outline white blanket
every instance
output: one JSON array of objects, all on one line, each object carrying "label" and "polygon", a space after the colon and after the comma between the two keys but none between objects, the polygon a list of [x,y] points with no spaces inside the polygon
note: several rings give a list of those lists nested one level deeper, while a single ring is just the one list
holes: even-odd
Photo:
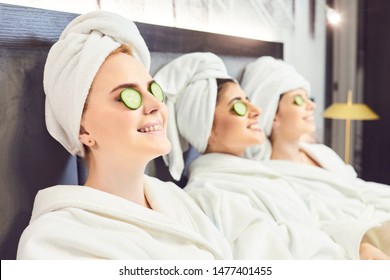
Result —
[{"label": "white blanket", "polygon": [[179,188],[173,184],[162,182],[156,179],[145,176],[145,193],[154,211],[116,196],[87,187],[79,186],[56,186],[40,191],[36,198],[30,223],[23,233],[19,243],[17,259],[231,259],[231,250],[227,242],[223,239],[218,231],[190,198]]},{"label": "white blanket", "polygon": [[342,259],[346,257],[344,248],[334,242],[324,231],[320,230],[316,217],[312,216],[303,202],[284,179],[280,179],[278,174],[258,162],[225,154],[215,154],[201,155],[192,163],[189,170],[190,176],[188,184],[185,188],[188,194],[194,198],[203,210],[221,231],[232,245],[235,258],[270,259],[283,259],[287,258],[302,259]]},{"label": "white blanket", "polygon": [[381,232],[374,238],[380,242],[382,250],[390,255],[390,231],[384,231],[386,227],[390,230],[390,189],[383,185],[366,182],[357,178],[356,173],[351,166],[345,164],[334,151],[323,145],[302,143],[300,147],[324,168],[289,161],[275,160],[263,161],[262,163],[276,172],[280,173],[284,178],[290,182],[296,192],[305,202],[312,213],[316,215],[323,228],[339,243],[343,245],[348,251],[349,256],[355,255],[362,238],[370,229],[377,228],[376,232]]}]

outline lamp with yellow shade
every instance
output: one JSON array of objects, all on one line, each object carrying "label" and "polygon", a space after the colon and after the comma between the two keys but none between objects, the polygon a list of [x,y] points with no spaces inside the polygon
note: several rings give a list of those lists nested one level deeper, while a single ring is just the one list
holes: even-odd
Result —
[{"label": "lamp with yellow shade", "polygon": [[327,118],[334,119],[346,120],[345,131],[345,150],[344,159],[345,163],[350,164],[350,148],[351,120],[376,120],[380,117],[370,108],[366,105],[361,103],[352,103],[352,90],[348,90],[348,99],[347,103],[335,103],[328,107],[323,113],[323,117]]}]

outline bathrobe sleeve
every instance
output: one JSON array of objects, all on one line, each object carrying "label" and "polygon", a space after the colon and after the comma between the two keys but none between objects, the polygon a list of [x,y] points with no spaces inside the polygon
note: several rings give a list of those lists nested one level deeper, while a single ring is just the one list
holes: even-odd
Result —
[{"label": "bathrobe sleeve", "polygon": [[301,147],[311,156],[322,165],[321,166],[332,174],[332,176],[337,176],[341,182],[343,182],[355,188],[356,192],[360,194],[363,202],[368,205],[374,205],[375,208],[386,212],[390,212],[390,187],[389,185],[363,180],[359,178],[354,168],[350,164],[345,164],[341,158],[330,148],[325,145],[319,144],[309,144],[301,143]]},{"label": "bathrobe sleeve", "polygon": [[[296,192],[305,202],[310,211],[316,215],[321,226],[334,240],[345,248],[350,258],[355,259],[359,259],[359,247],[363,238],[369,232],[379,228],[390,219],[389,205],[388,204],[389,193],[384,185],[371,184],[372,188],[369,190],[369,184],[358,178],[355,171],[350,165],[346,165],[334,151],[324,145],[316,144],[302,144],[301,148],[305,150],[308,154],[320,164],[323,168],[287,161],[282,161],[272,160],[263,162],[269,167],[278,172],[287,180],[289,180]],[[376,235],[386,243],[384,236]]]},{"label": "bathrobe sleeve", "polygon": [[[270,253],[266,244],[270,240],[279,244],[272,247],[279,248],[287,247],[294,259],[346,259],[345,250],[332,239],[326,232],[321,229],[317,220],[309,211],[303,200],[295,193],[289,183],[276,173],[259,162],[225,154],[214,153],[201,156],[191,163],[189,183],[185,189],[201,207],[207,215],[225,235],[225,236],[234,247],[243,246],[243,248],[235,248],[236,257],[241,250],[256,253],[255,250],[262,250],[265,245],[267,250],[259,253],[266,254]],[[281,253],[276,259],[288,258]],[[263,240],[255,237],[260,235]],[[259,259],[265,255],[259,255]]]},{"label": "bathrobe sleeve", "polygon": [[189,185],[185,189],[190,196],[196,201],[205,213],[221,232],[228,241],[233,251],[233,259],[292,259],[293,257],[289,250],[287,242],[284,238],[280,228],[277,227],[275,223],[268,215],[257,210],[252,207],[247,196],[239,194],[234,194],[212,188],[193,188]]},{"label": "bathrobe sleeve", "polygon": [[231,250],[228,243],[190,197],[176,185],[145,176],[145,194],[152,208],[147,208],[120,197],[88,187],[78,186],[56,186],[42,190],[37,194],[30,223],[23,233],[19,242],[17,259],[122,259],[231,259]]},{"label": "bathrobe sleeve", "polygon": [[357,177],[354,182],[358,190],[361,191],[366,202],[366,203],[375,205],[376,208],[390,213],[390,186],[383,184],[369,181],[365,181]]}]

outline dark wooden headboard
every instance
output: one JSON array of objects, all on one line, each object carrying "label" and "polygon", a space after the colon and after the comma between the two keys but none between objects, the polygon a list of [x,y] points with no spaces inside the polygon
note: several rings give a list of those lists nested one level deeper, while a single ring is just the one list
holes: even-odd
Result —
[{"label": "dark wooden headboard", "polygon": [[[64,28],[77,14],[0,4],[0,122],[0,247],[0,259],[14,259],[20,235],[29,222],[34,198],[38,190],[55,184],[78,184],[83,182],[85,174],[81,161],[67,153],[65,149],[50,136],[45,128],[44,113],[43,68],[49,48],[58,38]],[[283,58],[283,44],[215,34],[140,23],[136,23],[152,53],[152,74],[165,63],[180,54],[198,51],[210,51],[222,57],[232,75],[238,78],[246,63],[260,56],[267,55]],[[170,176],[164,177],[163,170],[155,174],[168,181]]]}]

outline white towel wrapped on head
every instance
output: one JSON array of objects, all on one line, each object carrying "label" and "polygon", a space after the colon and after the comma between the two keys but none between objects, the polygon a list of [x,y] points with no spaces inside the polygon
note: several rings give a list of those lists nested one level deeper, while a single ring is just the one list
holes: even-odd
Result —
[{"label": "white towel wrapped on head", "polygon": [[[288,64],[281,60],[268,56],[264,56],[259,58],[255,61],[248,64],[245,69],[241,82],[242,88],[252,103],[260,108],[262,112],[260,119],[260,123],[267,137],[271,136],[273,122],[276,114],[281,94],[298,89],[304,89],[310,96],[310,85],[306,79],[302,77],[292,65]],[[255,146],[246,152],[247,156],[255,158],[269,158],[271,154],[270,152],[271,146],[267,139],[261,150]]]},{"label": "white towel wrapped on head", "polygon": [[95,11],[77,17],[65,28],[59,39],[50,49],[44,71],[44,88],[46,96],[46,125],[49,133],[73,155],[84,156],[84,149],[82,144],[79,140],[79,134],[81,118],[86,99],[94,78],[100,67],[110,53],[122,44],[128,44],[132,50],[133,56],[137,59],[149,70],[150,64],[150,53],[138,29],[134,23],[117,14],[101,11]]},{"label": "white towel wrapped on head", "polygon": [[188,144],[190,144],[198,151],[202,153],[206,150],[213,123],[215,109],[217,96],[217,84],[216,79],[232,79],[227,73],[226,67],[221,59],[214,54],[210,53],[191,53],[180,56],[163,67],[157,72],[154,78],[162,87],[166,95],[166,102],[168,109],[168,121],[167,134],[172,146],[172,150],[164,159],[173,178],[179,180],[184,169],[184,165],[183,152],[188,149]]}]

